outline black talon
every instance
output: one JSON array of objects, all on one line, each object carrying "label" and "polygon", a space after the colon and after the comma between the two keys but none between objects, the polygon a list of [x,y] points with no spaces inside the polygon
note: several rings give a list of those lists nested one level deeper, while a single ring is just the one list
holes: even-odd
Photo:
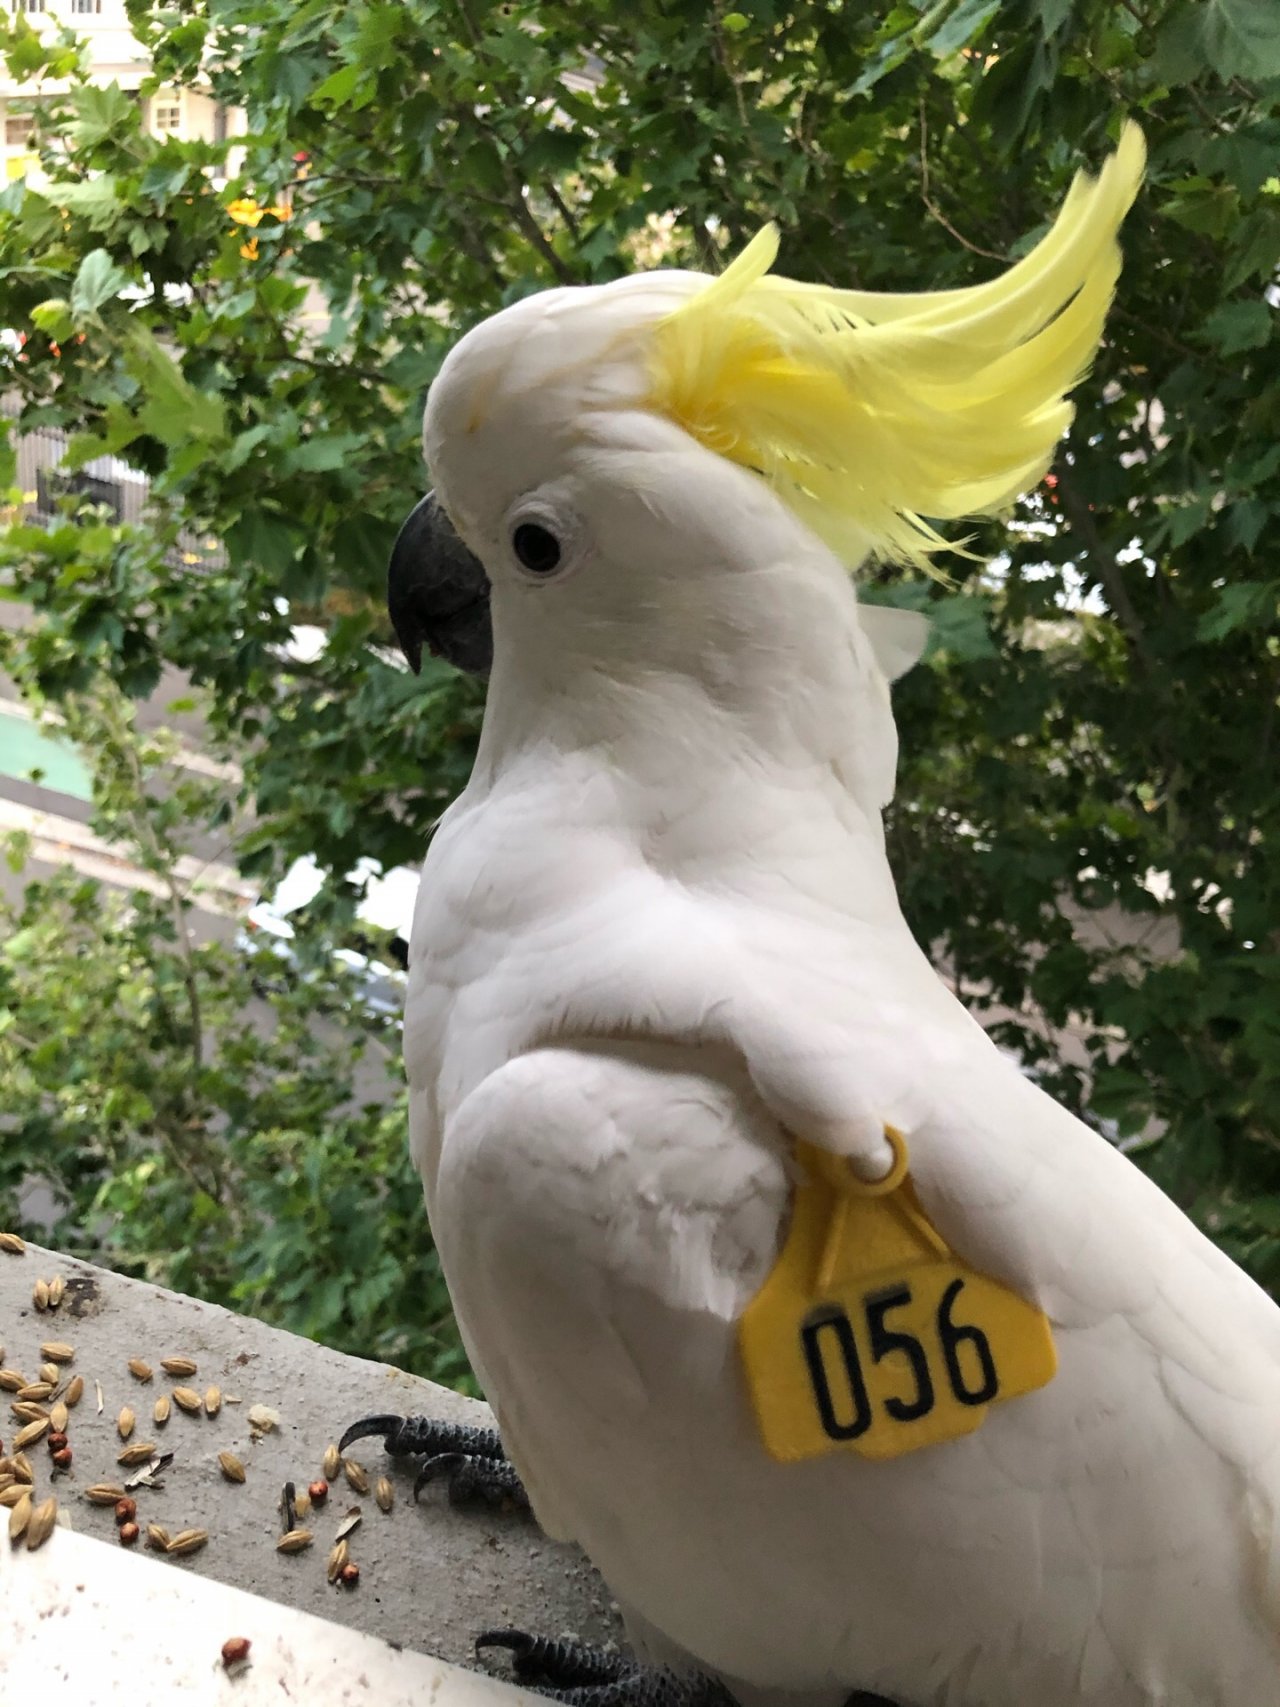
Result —
[{"label": "black talon", "polygon": [[530,1510],[527,1494],[517,1472],[508,1460],[479,1456],[463,1452],[448,1452],[435,1455],[422,1466],[414,1482],[413,1496],[416,1503],[423,1487],[440,1476],[447,1476],[450,1503],[458,1507],[478,1500],[492,1507],[506,1507],[523,1511]]},{"label": "black talon", "polygon": [[483,1632],[474,1640],[477,1656],[484,1648],[501,1647],[513,1655],[512,1670],[519,1681],[530,1684],[542,1683],[567,1687],[610,1684],[638,1669],[636,1662],[622,1655],[568,1641],[537,1637],[516,1629],[497,1629]]},{"label": "black talon", "polygon": [[476,1640],[477,1655],[486,1647],[502,1647],[512,1653],[512,1670],[517,1681],[568,1707],[738,1707],[733,1696],[718,1680],[702,1673],[679,1674],[668,1669],[646,1667],[628,1657],[571,1641],[537,1638],[519,1630],[501,1629],[483,1632]]},{"label": "black talon", "polygon": [[420,1416],[405,1418],[397,1415],[377,1414],[360,1419],[346,1430],[337,1445],[342,1453],[352,1441],[369,1436],[382,1435],[385,1449],[392,1457],[431,1456],[444,1452],[460,1452],[470,1457],[505,1461],[506,1457],[498,1432],[493,1429],[453,1423]]}]

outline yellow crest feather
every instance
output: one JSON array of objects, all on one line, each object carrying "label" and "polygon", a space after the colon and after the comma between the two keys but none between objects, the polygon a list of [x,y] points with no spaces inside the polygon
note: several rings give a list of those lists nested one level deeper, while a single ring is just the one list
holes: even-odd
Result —
[{"label": "yellow crest feather", "polygon": [[761,474],[809,526],[846,560],[858,560],[870,547],[887,557],[927,565],[930,555],[948,544],[924,518],[949,519],[995,511],[1040,480],[1074,412],[1066,397],[1093,359],[1121,265],[1116,233],[1140,186],[1145,157],[1142,131],[1130,122],[1096,180],[1079,173],[1052,228],[1031,252],[996,280],[974,287],[915,295],[844,291],[769,275],[780,242],[776,226],[764,228],[723,274],[659,323],[654,332],[650,404],[709,448]]}]

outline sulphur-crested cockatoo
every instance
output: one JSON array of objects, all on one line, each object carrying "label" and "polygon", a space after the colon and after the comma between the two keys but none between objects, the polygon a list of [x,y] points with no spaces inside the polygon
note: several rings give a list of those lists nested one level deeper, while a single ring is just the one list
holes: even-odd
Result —
[{"label": "sulphur-crested cockatoo", "polygon": [[476,769],[430,844],[414,921],[405,1026],[413,1150],[462,1332],[541,1525],[582,1545],[614,1590],[642,1652],[719,1677],[740,1700],[837,1703],[859,1688],[922,1707],[1261,1707],[1280,1698],[1280,1313],[1128,1160],[1019,1073],[940,982],[901,918],[881,830],[897,761],[888,685],[922,650],[918,618],[859,604],[848,570],[870,551],[921,561],[939,542],[934,523],[998,507],[1039,479],[1072,412],[1064,397],[1090,362],[1119,268],[1116,232],[1142,177],[1142,137],[1130,126],[1096,180],[1082,176],[1041,244],[992,284],[919,296],[840,292],[771,275],[777,237],[764,231],[718,279],[672,270],[524,299],[463,337],[431,387],[424,442],[436,490],[405,527],[392,569],[391,609],[403,642],[492,672]]}]

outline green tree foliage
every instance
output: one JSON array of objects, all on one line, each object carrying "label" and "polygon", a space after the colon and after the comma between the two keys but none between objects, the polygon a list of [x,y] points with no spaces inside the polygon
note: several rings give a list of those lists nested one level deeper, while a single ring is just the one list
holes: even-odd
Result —
[{"label": "green tree foliage", "polygon": [[[40,619],[12,648],[14,666],[56,701],[106,679],[137,696],[172,662],[206,694],[214,738],[243,765],[254,821],[239,850],[244,870],[268,875],[305,850],[341,874],[362,854],[393,864],[419,858],[436,814],[465,778],[478,722],[478,692],[440,666],[412,681],[389,652],[379,584],[395,526],[424,484],[415,444],[424,390],[456,332],[532,289],[608,279],[659,260],[714,267],[771,217],[784,227],[783,266],[793,275],[870,288],[934,288],[987,278],[1035,239],[1082,161],[1098,163],[1126,113],[1141,119],[1152,151],[1148,187],[1124,231],[1126,266],[1105,344],[1052,478],[1005,523],[976,526],[945,587],[874,570],[867,596],[931,610],[934,652],[897,690],[904,760],[890,847],[908,916],[997,1031],[1066,1100],[1146,1141],[1139,1157],[1175,1197],[1270,1287],[1280,1286],[1280,811],[1276,751],[1279,569],[1267,544],[1280,503],[1275,303],[1280,241],[1280,16],[1272,0],[958,0],[863,7],[745,0],[734,9],[519,0],[131,0],[130,13],[164,83],[206,88],[249,118],[236,146],[148,138],[130,96],[86,85],[67,41],[42,46],[19,17],[7,27],[12,67],[71,79],[39,121],[47,189],[12,186],[0,198],[2,322],[33,331],[4,374],[25,428],[56,426],[73,434],[72,461],[111,451],[150,476],[156,511],[145,531],[70,518],[51,531],[12,527],[4,553],[8,583]],[[329,646],[307,664],[282,658],[279,643],[302,614],[324,621]],[[1063,1063],[1045,1031],[1071,1024],[1087,1064]],[[340,1239],[314,1265],[322,1280],[347,1271]],[[91,950],[72,888],[53,899]],[[396,1174],[385,1147],[361,1163]],[[158,920],[138,952],[147,978]]]}]

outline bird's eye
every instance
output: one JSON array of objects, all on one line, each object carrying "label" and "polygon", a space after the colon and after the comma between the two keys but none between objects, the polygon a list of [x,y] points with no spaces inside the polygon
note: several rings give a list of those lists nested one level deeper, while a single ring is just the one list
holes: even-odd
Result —
[{"label": "bird's eye", "polygon": [[555,535],[546,528],[534,522],[523,522],[515,528],[512,538],[513,549],[518,560],[524,568],[532,574],[541,576],[551,574],[561,562],[561,546]]}]

